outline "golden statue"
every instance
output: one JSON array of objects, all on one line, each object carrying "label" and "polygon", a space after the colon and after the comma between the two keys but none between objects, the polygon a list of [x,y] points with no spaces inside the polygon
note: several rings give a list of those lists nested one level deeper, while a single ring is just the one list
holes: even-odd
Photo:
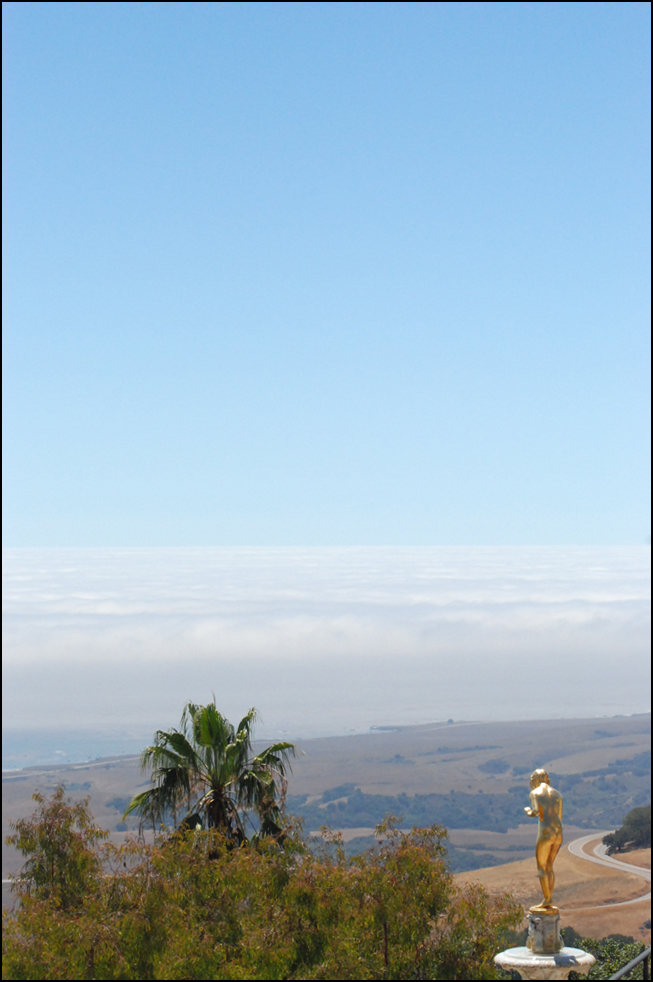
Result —
[{"label": "golden statue", "polygon": [[551,913],[558,912],[551,902],[555,883],[553,864],[563,840],[562,823],[562,794],[550,786],[549,774],[543,769],[536,769],[530,777],[530,797],[531,807],[525,807],[526,815],[539,818],[536,845],[536,856],[539,878],[543,894],[543,903],[529,910]]}]

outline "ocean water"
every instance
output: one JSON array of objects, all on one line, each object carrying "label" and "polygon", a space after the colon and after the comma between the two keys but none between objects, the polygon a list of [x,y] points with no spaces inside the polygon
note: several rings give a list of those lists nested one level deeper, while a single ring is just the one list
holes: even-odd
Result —
[{"label": "ocean water", "polygon": [[367,731],[372,726],[405,725],[445,719],[502,719],[624,715],[650,710],[650,547],[386,548],[11,549],[3,551],[3,768],[138,752],[156,729],[177,725],[185,701],[207,702],[214,694],[219,708],[234,722],[254,705],[260,713],[259,737],[294,738]]}]

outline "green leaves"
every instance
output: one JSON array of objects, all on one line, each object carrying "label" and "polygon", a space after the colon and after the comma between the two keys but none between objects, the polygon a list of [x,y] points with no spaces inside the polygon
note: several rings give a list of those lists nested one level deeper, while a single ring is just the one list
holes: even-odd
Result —
[{"label": "green leaves", "polygon": [[30,818],[9,823],[15,834],[6,837],[6,843],[14,846],[28,859],[13,887],[22,896],[28,895],[38,899],[50,899],[57,907],[66,909],[77,904],[82,896],[97,887],[101,864],[95,849],[96,845],[109,835],[95,826],[88,810],[88,798],[76,803],[65,797],[65,785],[59,784],[48,801],[37,791],[32,797],[39,806]]},{"label": "green leaves", "polygon": [[252,730],[258,715],[253,707],[239,723],[237,729],[218,711],[214,701],[205,706],[188,702],[183,710],[179,730],[157,731],[154,744],[146,749],[141,756],[142,770],[151,769],[152,789],[132,799],[125,815],[137,813],[142,823],[160,824],[167,815],[182,808],[191,813],[194,808],[203,815],[205,827],[220,828],[228,838],[242,842],[245,836],[241,811],[253,808],[258,814],[261,834],[282,836],[282,808],[279,801],[285,793],[285,776],[289,769],[289,758],[296,751],[292,743],[279,742],[252,758]]},{"label": "green leaves", "polygon": [[603,843],[608,846],[608,855],[621,851],[627,847],[632,848],[643,848],[650,847],[651,841],[651,805],[633,808],[624,818],[622,827],[618,828],[614,833],[610,833],[603,838]]},{"label": "green leaves", "polygon": [[[37,795],[40,808],[32,818],[15,824],[22,837],[18,844],[28,859],[22,875],[33,884],[30,896],[23,888],[17,912],[3,914],[3,978],[10,979],[362,979],[496,979],[492,958],[502,944],[502,931],[522,919],[522,909],[507,897],[491,898],[478,886],[457,892],[444,860],[445,829],[436,826],[399,833],[388,818],[378,830],[385,844],[349,861],[341,849],[335,857],[314,855],[291,830],[286,849],[279,849],[274,839],[259,838],[238,848],[224,827],[198,831],[199,813],[188,815],[186,828],[158,839],[153,847],[129,839],[123,846],[99,845],[106,835],[95,828],[85,802],[77,805],[63,799],[62,788],[47,802]],[[52,880],[42,850],[49,848],[52,830],[58,830],[58,875]],[[82,886],[62,905],[60,884],[70,882],[63,873],[82,869]],[[206,810],[216,802],[211,788],[201,799]],[[154,800],[151,790],[138,798],[146,803]]]}]

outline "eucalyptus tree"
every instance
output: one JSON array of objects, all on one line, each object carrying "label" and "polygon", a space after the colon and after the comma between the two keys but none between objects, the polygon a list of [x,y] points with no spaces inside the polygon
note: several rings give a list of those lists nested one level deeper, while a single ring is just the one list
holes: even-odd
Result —
[{"label": "eucalyptus tree", "polygon": [[253,707],[235,728],[217,709],[214,701],[204,706],[188,702],[183,711],[179,729],[156,731],[153,745],[146,748],[141,755],[141,771],[151,770],[151,788],[133,798],[124,815],[136,813],[143,824],[151,821],[154,827],[172,813],[175,826],[178,813],[183,809],[187,812],[179,828],[219,828],[230,841],[245,842],[244,814],[251,809],[259,816],[259,835],[283,837],[281,808],[290,756],[295,754],[294,744],[287,742],[275,743],[254,756],[252,745],[252,729],[258,715]]}]

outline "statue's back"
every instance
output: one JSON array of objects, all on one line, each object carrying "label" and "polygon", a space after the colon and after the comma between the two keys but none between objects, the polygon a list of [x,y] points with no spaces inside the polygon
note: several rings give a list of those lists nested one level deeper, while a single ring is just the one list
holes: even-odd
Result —
[{"label": "statue's back", "polygon": [[551,827],[558,831],[562,832],[562,797],[561,793],[547,784],[542,784],[536,793],[542,807],[542,820],[543,825]]}]

